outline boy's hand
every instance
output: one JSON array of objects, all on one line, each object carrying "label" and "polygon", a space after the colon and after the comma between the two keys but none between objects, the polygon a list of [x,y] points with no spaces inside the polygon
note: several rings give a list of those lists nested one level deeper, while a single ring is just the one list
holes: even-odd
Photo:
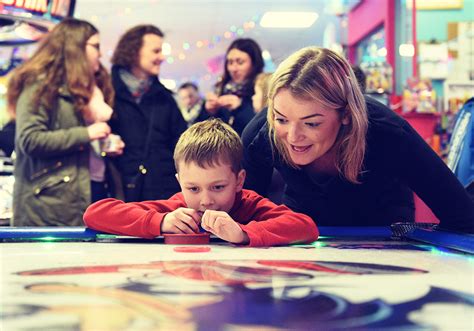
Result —
[{"label": "boy's hand", "polygon": [[210,210],[206,210],[203,215],[201,221],[201,225],[203,229],[212,233],[220,238],[232,243],[241,244],[247,244],[249,241],[247,234],[241,229],[237,222],[234,221],[226,212],[220,211]]},{"label": "boy's hand", "polygon": [[189,234],[198,233],[199,229],[198,225],[200,221],[200,215],[196,210],[189,208],[180,207],[174,211],[167,214],[164,218],[161,225],[161,232],[164,233],[185,234]]}]

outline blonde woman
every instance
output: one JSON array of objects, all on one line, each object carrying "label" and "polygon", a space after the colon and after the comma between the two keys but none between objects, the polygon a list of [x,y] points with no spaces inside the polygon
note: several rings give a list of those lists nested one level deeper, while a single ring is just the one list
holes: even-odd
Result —
[{"label": "blonde woman", "polygon": [[287,184],[283,202],[296,211],[308,214],[320,225],[331,226],[353,226],[386,225],[401,221],[414,221],[414,209],[411,190],[418,194],[442,222],[441,226],[448,229],[474,233],[474,206],[467,193],[453,174],[409,124],[383,105],[369,98],[364,98],[350,64],[342,57],[327,48],[308,47],[298,51],[281,63],[270,81],[268,111],[263,110],[249,123],[242,137],[245,149],[244,165],[247,172],[246,187],[265,195],[274,167],[279,171]]}]

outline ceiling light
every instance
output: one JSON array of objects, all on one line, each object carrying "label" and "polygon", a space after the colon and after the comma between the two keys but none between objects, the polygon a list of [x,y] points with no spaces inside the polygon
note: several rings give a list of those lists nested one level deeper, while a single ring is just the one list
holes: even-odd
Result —
[{"label": "ceiling light", "polygon": [[173,79],[159,78],[160,82],[168,89],[170,90],[174,90],[176,87],[176,81]]},{"label": "ceiling light", "polygon": [[260,26],[267,28],[307,28],[311,26],[317,19],[319,15],[315,12],[266,12],[263,16],[260,21]]},{"label": "ceiling light", "polygon": [[163,55],[170,55],[171,53],[171,48],[172,50],[171,44],[167,43],[168,42],[164,42],[162,45],[162,51]]},{"label": "ceiling light", "polygon": [[415,49],[413,45],[414,44],[400,44],[399,48],[399,52],[400,56],[405,57],[413,57],[415,53]]}]

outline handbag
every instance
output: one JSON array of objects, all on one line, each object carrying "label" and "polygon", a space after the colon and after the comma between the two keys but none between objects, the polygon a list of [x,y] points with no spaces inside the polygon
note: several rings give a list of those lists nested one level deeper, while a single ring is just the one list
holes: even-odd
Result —
[{"label": "handbag", "polygon": [[152,127],[153,119],[154,112],[152,112],[149,125],[146,142],[145,143],[144,153],[142,161],[138,167],[137,172],[131,176],[123,176],[124,196],[126,202],[134,202],[142,200],[142,193],[146,175],[147,173],[147,169],[145,165],[145,161],[148,156],[150,147],[152,131]]}]

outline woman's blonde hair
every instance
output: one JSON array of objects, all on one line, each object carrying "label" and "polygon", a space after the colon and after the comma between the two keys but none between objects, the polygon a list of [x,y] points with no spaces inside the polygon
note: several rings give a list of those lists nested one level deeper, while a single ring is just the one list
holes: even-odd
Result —
[{"label": "woman's blonde hair", "polygon": [[7,101],[10,108],[15,109],[16,103],[24,88],[39,81],[38,87],[31,101],[34,104],[40,104],[50,110],[54,108],[60,88],[65,86],[73,98],[74,105],[78,111],[84,112],[92,93],[95,84],[101,89],[108,104],[112,105],[114,94],[109,74],[102,65],[95,75],[91,71],[86,54],[86,44],[89,38],[99,32],[93,25],[86,21],[69,18],[64,20],[54,27],[40,43],[38,48],[31,58],[14,70],[8,84]]},{"label": "woman's blonde hair", "polygon": [[295,52],[280,64],[270,81],[269,90],[269,105],[267,117],[269,129],[270,140],[285,162],[291,166],[298,168],[292,161],[285,146],[276,136],[274,122],[275,117],[273,103],[276,94],[282,89],[286,89],[296,98],[307,100],[312,100],[329,109],[336,109],[341,119],[345,117],[349,119],[349,123],[342,126],[335,143],[337,149],[336,166],[340,174],[350,182],[359,183],[358,177],[363,169],[363,164],[366,147],[366,137],[368,125],[368,116],[365,101],[355,76],[350,65],[343,57],[328,49],[316,47],[308,47]]},{"label": "woman's blonde hair", "polygon": [[180,137],[176,145],[173,157],[176,169],[179,173],[179,162],[183,161],[187,164],[194,162],[201,168],[206,168],[210,166],[220,165],[224,162],[230,165],[233,172],[237,175],[242,168],[243,146],[240,138],[236,131],[229,125],[218,119],[213,118],[208,120],[196,123],[189,127]]}]

